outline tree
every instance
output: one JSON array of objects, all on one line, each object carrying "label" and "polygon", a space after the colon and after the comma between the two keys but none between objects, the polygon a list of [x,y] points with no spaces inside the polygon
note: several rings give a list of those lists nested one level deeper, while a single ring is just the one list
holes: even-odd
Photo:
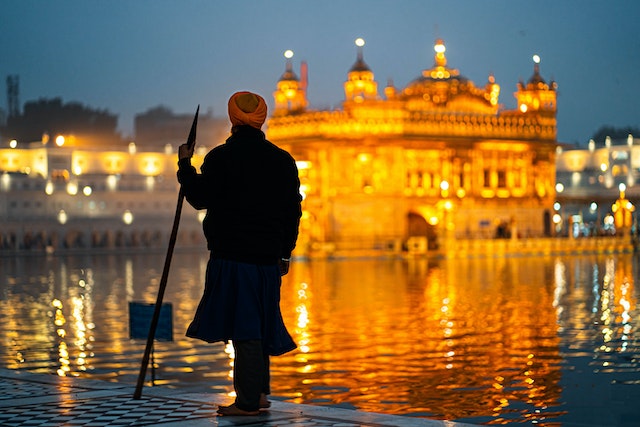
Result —
[{"label": "tree", "polygon": [[629,134],[630,134],[636,137],[640,137],[640,129],[634,127],[628,126],[620,128],[616,128],[608,125],[603,125],[605,126],[600,127],[592,137],[595,142],[597,146],[604,146],[606,137],[609,136],[613,140],[626,140]]}]

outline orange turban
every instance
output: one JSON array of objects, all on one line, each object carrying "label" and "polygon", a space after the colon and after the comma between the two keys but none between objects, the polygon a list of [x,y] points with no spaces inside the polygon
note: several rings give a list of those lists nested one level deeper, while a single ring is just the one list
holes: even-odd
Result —
[{"label": "orange turban", "polygon": [[235,92],[230,98],[228,104],[228,112],[232,126],[245,125],[249,125],[259,130],[265,121],[267,113],[267,106],[263,98],[256,94],[249,92]]}]

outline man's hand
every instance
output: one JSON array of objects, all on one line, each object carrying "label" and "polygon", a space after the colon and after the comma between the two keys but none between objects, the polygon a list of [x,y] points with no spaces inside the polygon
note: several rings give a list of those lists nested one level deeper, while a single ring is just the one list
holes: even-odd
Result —
[{"label": "man's hand", "polygon": [[193,154],[194,150],[194,146],[190,148],[187,143],[180,145],[179,148],[178,155],[179,159],[191,158]]},{"label": "man's hand", "polygon": [[288,273],[290,264],[290,260],[288,259],[280,259],[279,262],[280,273],[282,277]]}]

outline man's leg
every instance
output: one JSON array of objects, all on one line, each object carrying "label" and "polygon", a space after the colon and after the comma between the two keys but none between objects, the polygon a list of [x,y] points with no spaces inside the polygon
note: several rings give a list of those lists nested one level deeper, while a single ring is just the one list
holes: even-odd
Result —
[{"label": "man's leg", "polygon": [[265,375],[265,359],[261,340],[233,341],[235,353],[234,368],[234,388],[236,392],[236,407],[245,411],[257,411],[259,408],[260,394],[265,392],[265,377],[268,382],[268,371]]},{"label": "man's leg", "polygon": [[264,353],[263,355],[264,365],[263,378],[259,406],[262,409],[270,408],[271,404],[267,397],[270,393],[270,360],[268,354]]}]

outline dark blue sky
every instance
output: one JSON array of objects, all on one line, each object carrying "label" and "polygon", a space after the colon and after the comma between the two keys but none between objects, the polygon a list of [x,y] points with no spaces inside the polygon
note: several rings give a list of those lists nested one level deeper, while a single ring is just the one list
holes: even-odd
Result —
[{"label": "dark blue sky", "polygon": [[293,49],[296,72],[301,60],[309,63],[309,99],[312,108],[337,107],[344,98],[342,85],[356,57],[355,38],[365,38],[364,57],[378,81],[380,95],[389,78],[400,89],[433,65],[433,42],[438,36],[445,40],[448,64],[481,87],[492,72],[501,88],[500,104],[515,109],[514,93],[518,80],[531,77],[533,53],[542,56],[541,72],[544,79],[558,81],[558,140],[584,144],[601,125],[640,127],[640,2],[636,0],[536,0],[467,0],[453,1],[407,0],[231,0],[159,0],[67,1],[3,0],[0,4],[0,108],[7,109],[5,79],[10,73],[20,77],[20,103],[44,97],[61,97],[65,102],[75,101],[119,115],[119,127],[125,135],[133,132],[133,116],[162,103],[178,113],[193,113],[198,104],[220,116],[226,115],[227,96],[238,90],[251,90],[262,94],[271,106],[276,83],[284,70],[283,51]]}]

